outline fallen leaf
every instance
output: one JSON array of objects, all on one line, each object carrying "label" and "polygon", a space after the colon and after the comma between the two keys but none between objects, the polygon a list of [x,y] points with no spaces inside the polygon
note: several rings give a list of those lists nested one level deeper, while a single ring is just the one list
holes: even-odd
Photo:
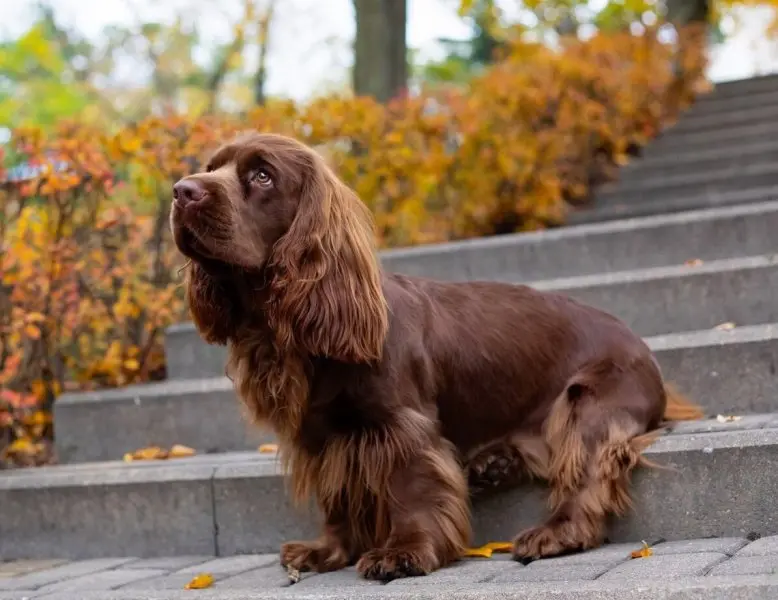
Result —
[{"label": "fallen leaf", "polygon": [[643,547],[639,550],[633,551],[631,554],[631,558],[634,559],[641,558],[645,558],[649,557],[653,555],[653,549],[649,547],[649,545],[643,540]]},{"label": "fallen leaf", "polygon": [[258,451],[261,453],[276,453],[278,450],[278,445],[276,444],[263,444],[259,446]]},{"label": "fallen leaf", "polygon": [[477,548],[470,548],[465,550],[464,557],[478,557],[489,558],[492,556],[493,550],[485,546]]},{"label": "fallen leaf", "polygon": [[188,583],[184,587],[184,589],[203,589],[208,588],[212,586],[214,582],[213,576],[207,573],[202,573],[197,575]]},{"label": "fallen leaf", "polygon": [[718,325],[713,328],[716,330],[724,331],[733,329],[736,327],[735,323],[731,322],[726,322]]},{"label": "fallen leaf", "polygon": [[690,259],[684,262],[685,267],[686,266],[693,267],[701,266],[704,262],[700,259],[696,258],[694,259]]},{"label": "fallen leaf", "polygon": [[170,449],[169,454],[168,453],[169,458],[177,458],[194,456],[196,454],[196,450],[192,448],[183,445],[177,444]]},{"label": "fallen leaf", "polygon": [[130,453],[124,455],[124,460],[127,462],[142,460],[160,460],[168,457],[168,451],[156,446],[142,448]]},{"label": "fallen leaf", "polygon": [[498,553],[507,553],[512,552],[513,548],[513,544],[509,542],[491,542],[484,545],[483,547],[489,549],[493,552]]},{"label": "fallen leaf", "polygon": [[742,419],[742,416],[727,415],[723,415],[719,414],[716,418],[719,423],[725,423],[738,421]]}]

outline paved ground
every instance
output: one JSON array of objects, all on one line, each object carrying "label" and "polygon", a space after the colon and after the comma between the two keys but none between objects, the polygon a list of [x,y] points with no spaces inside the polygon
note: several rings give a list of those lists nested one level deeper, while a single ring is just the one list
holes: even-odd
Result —
[{"label": "paved ground", "polygon": [[[79,561],[17,561],[0,563],[0,600],[29,598],[54,600],[95,599],[155,600],[184,598],[221,600],[264,598],[403,598],[532,598],[583,599],[602,600],[659,599],[778,598],[778,535],[752,541],[742,538],[719,538],[655,543],[651,557],[631,559],[630,552],[640,548],[642,544],[613,544],[591,552],[535,562],[525,567],[503,555],[467,560],[426,577],[399,580],[386,584],[361,580],[352,569],[322,575],[304,574],[296,584],[290,585],[286,572],[280,566],[276,555],[248,555],[219,558],[208,557],[132,558],[107,558]],[[212,575],[216,583],[208,590],[185,590],[184,586],[200,572]]]}]

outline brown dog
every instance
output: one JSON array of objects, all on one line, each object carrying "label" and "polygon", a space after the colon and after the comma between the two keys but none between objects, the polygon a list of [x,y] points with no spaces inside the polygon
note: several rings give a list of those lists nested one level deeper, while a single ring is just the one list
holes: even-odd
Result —
[{"label": "brown dog", "polygon": [[596,546],[603,542],[606,516],[629,508],[629,473],[643,461],[640,452],[654,440],[662,421],[702,416],[697,408],[667,390],[650,349],[618,319],[562,296],[525,287],[491,282],[450,283],[383,273],[378,264],[369,211],[311,149],[287,137],[253,133],[236,138],[213,154],[205,172],[184,178],[175,185],[171,224],[178,249],[188,258],[187,294],[194,322],[206,342],[229,345],[228,368],[238,394],[256,419],[275,430],[295,498],[314,496],[327,520],[320,540],[284,544],[281,563],[302,570],[330,571],[354,564],[366,578],[387,579],[428,573],[459,559],[470,540],[469,488],[498,488],[532,474],[550,481],[551,516],[546,523],[517,535],[514,556],[523,561]]}]

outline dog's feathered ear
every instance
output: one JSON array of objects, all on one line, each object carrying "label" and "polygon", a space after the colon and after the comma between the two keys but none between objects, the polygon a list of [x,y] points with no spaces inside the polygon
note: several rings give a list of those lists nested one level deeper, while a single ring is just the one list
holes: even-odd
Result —
[{"label": "dog's feathered ear", "polygon": [[289,230],[276,244],[270,262],[273,275],[269,308],[269,319],[280,348],[296,348],[315,356],[323,356],[347,362],[369,362],[381,358],[388,327],[387,309],[381,283],[381,274],[375,249],[373,222],[369,211],[353,191],[340,181],[319,156],[311,152],[307,161],[299,166],[305,170],[304,184],[297,213]]},{"label": "dog's feathered ear", "polygon": [[186,298],[195,325],[202,338],[208,343],[213,344],[225,345],[236,330],[240,308],[235,291],[230,287],[229,283],[207,273],[203,267],[195,262],[189,261],[186,267],[185,287],[186,291]]}]

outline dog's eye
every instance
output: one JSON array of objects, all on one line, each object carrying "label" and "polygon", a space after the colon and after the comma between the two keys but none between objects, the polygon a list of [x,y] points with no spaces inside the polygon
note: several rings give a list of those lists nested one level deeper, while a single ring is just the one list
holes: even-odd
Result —
[{"label": "dog's eye", "polygon": [[259,169],[253,174],[251,178],[252,182],[264,187],[268,187],[272,185],[272,179],[269,174],[265,169]]}]

